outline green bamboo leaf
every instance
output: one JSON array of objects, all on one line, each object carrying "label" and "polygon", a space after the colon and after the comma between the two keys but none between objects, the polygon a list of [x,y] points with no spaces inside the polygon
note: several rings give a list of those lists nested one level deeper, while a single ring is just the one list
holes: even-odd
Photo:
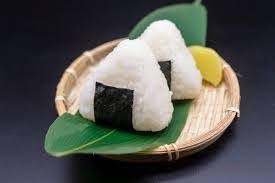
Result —
[{"label": "green bamboo leaf", "polygon": [[207,19],[207,12],[204,6],[200,4],[200,0],[198,0],[191,4],[179,4],[167,6],[156,10],[150,13],[141,20],[132,30],[129,35],[129,39],[134,39],[138,37],[143,33],[147,26],[148,26],[154,21],[166,19],[174,22],[181,32],[186,42],[187,46],[194,45],[200,45],[204,46],[206,41]]},{"label": "green bamboo leaf", "polygon": [[160,145],[169,144],[175,142],[179,136],[185,124],[188,115],[188,111],[192,101],[190,100],[180,101],[174,102],[174,110],[172,120],[169,126],[163,131],[154,133],[152,132],[146,132],[126,131],[105,126],[102,126],[81,117],[79,114],[73,115],[66,113],[56,119],[47,132],[45,142],[45,149],[50,154],[58,157],[78,153],[112,154],[124,154],[133,153],[160,146]]}]

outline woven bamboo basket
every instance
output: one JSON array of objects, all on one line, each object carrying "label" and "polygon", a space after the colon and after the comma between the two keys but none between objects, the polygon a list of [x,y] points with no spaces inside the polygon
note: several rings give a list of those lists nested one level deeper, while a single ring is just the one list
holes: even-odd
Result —
[{"label": "woven bamboo basket", "polygon": [[[194,100],[190,109],[186,123],[186,124],[179,138],[175,143],[162,146],[147,152],[142,152],[134,154],[120,155],[109,155],[105,157],[118,160],[136,162],[150,162],[171,161],[179,159],[197,152],[207,147],[217,140],[231,123],[237,114],[239,118],[240,90],[238,80],[235,73],[231,67],[224,61],[223,64],[223,81],[218,87],[214,87],[204,82],[200,96]],[[55,102],[58,113],[60,115],[66,112],[74,114],[78,111],[79,103],[79,93],[88,75],[93,72],[98,62],[108,54],[122,39],[118,39],[101,45],[89,51],[85,52],[72,63],[65,71],[57,87]]]}]

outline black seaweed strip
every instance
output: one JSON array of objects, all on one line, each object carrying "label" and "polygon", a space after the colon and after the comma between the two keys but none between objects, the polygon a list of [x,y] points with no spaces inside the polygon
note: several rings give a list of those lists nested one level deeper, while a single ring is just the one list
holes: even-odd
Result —
[{"label": "black seaweed strip", "polygon": [[94,109],[95,119],[96,123],[99,123],[104,125],[108,125],[114,127],[126,129],[133,129],[132,120],[133,103],[134,95],[133,97],[134,91],[134,90],[118,88],[110,86],[108,86],[98,82],[96,82],[95,94],[94,99]]},{"label": "black seaweed strip", "polygon": [[171,61],[159,61],[158,63],[160,66],[160,68],[164,75],[166,79],[169,89],[171,89]]}]

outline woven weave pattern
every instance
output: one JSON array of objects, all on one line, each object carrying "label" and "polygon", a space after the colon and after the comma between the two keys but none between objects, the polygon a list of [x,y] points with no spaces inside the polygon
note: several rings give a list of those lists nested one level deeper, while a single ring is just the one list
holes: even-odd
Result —
[{"label": "woven weave pattern", "polygon": [[[236,114],[239,114],[240,92],[237,78],[231,67],[224,61],[224,69],[223,74],[224,78],[222,82],[218,87],[214,87],[208,83],[204,83],[199,97],[194,100],[189,112],[186,124],[179,138],[175,143],[159,147],[153,150],[131,155],[115,156],[108,156],[109,158],[139,162],[172,160],[176,160],[187,155],[194,153],[206,147],[215,141],[220,136],[233,120]],[[108,54],[122,39],[106,43],[94,49],[83,54],[72,63],[65,71],[58,85],[55,100],[57,110],[60,116],[63,112],[76,113],[79,107],[79,95],[88,75],[93,73],[98,62]]]}]

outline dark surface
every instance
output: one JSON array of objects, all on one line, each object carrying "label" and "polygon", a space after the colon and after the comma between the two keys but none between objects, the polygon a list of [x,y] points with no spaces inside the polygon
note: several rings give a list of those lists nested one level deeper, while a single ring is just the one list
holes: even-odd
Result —
[{"label": "dark surface", "polygon": [[205,1],[209,17],[207,45],[216,49],[233,67],[239,74],[242,98],[241,107],[241,118],[233,124],[217,142],[205,150],[189,158],[172,163],[152,164],[132,164],[113,161],[95,156],[77,156],[62,158],[54,158],[46,154],[43,148],[44,137],[48,127],[57,116],[54,106],[55,87],[63,71],[71,62],[75,58],[84,51],[109,40],[126,36],[134,24],[144,15],[155,8],[178,1],[161,0],[156,1],[95,1],[62,1],[12,1],[8,4],[1,3],[0,19],[1,25],[0,31],[1,45],[0,59],[1,63],[0,69],[1,97],[0,107],[1,115],[1,125],[0,142],[1,146],[0,167],[0,182],[7,183],[18,182],[22,183],[37,182],[42,183],[73,182],[77,183],[86,182],[99,182],[105,180],[113,180],[140,182],[245,182],[253,183],[264,182],[274,182],[275,178],[275,119],[275,28],[274,1],[241,1],[217,0]]},{"label": "dark surface", "polygon": [[170,90],[171,86],[171,61],[161,61],[157,63],[160,65],[160,68],[166,79],[168,87],[169,87]]},{"label": "dark surface", "polygon": [[95,122],[98,123],[115,127],[123,128],[128,129],[133,129],[132,120],[133,103],[134,97],[134,90],[119,88],[108,86],[98,82],[96,82],[96,86],[94,100],[94,108]]}]

